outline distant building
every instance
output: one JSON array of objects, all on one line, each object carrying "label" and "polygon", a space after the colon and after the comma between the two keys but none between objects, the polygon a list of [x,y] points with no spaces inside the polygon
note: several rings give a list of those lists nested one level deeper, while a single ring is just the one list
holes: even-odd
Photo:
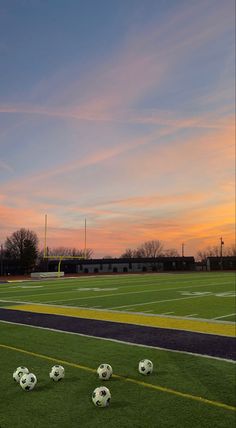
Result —
[{"label": "distant building", "polygon": [[206,263],[207,269],[208,271],[217,270],[236,270],[236,257],[234,256],[226,256],[224,257],[207,257]]},{"label": "distant building", "polygon": [[[96,274],[123,273],[136,273],[153,272],[176,271],[190,271],[195,269],[194,257],[159,257],[157,258],[134,258],[124,259],[120,258],[106,259],[76,260],[77,259],[67,260],[62,260],[61,269],[66,273]],[[58,264],[58,260],[48,260],[48,268],[50,271],[57,270]]]},{"label": "distant building", "polygon": [[[205,271],[236,270],[236,257],[208,257],[204,263],[195,262],[194,257],[168,257],[146,258],[124,258],[92,259],[88,260],[76,259],[62,259],[61,263],[60,270],[65,272],[65,274],[105,274],[128,273],[163,272]],[[2,258],[0,262],[0,275],[21,275],[26,273],[22,268],[19,261],[5,258]],[[36,272],[56,272],[58,268],[59,259],[45,259],[33,270]]]}]

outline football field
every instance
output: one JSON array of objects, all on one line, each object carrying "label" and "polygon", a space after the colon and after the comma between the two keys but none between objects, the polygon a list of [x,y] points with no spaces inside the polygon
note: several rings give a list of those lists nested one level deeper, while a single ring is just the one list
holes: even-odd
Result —
[{"label": "football field", "polygon": [[106,310],[125,313],[130,312],[161,315],[169,317],[179,317],[189,319],[196,318],[233,323],[236,319],[235,298],[235,273],[187,273],[185,274],[161,274],[94,276],[37,281],[0,283],[0,306],[19,306],[31,303],[56,306],[86,308],[98,310]]},{"label": "football field", "polygon": [[[230,428],[234,425],[236,412],[235,393],[235,357],[233,358],[235,346],[235,273],[187,273],[183,274],[160,274],[93,276],[35,281],[29,280],[0,283],[0,359],[1,363],[0,380],[2,394],[0,402],[0,428],[6,428],[77,428],[96,428],[107,424],[112,428],[189,428]],[[38,382],[33,391],[25,392],[12,379],[13,371],[19,366],[25,366],[37,376]],[[102,384],[111,391],[111,405],[107,408],[96,408],[91,399],[93,390]],[[109,363],[113,369],[113,377],[107,381],[98,380],[96,369],[101,363]],[[49,377],[50,368],[55,364],[61,364],[65,369],[65,378],[60,382],[53,382]],[[154,370],[150,376],[144,376],[138,372],[138,362],[145,357],[153,362]],[[151,345],[152,339],[168,341],[167,346]]]}]

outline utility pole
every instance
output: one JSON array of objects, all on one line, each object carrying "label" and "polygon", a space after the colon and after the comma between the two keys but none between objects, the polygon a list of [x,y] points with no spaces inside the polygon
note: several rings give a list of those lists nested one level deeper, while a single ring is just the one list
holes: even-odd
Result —
[{"label": "utility pole", "polygon": [[85,218],[84,233],[84,258],[87,259],[87,227],[86,218]]},{"label": "utility pole", "polygon": [[1,257],[0,255],[1,259],[1,277],[3,274],[3,246],[1,243]]},{"label": "utility pole", "polygon": [[220,260],[221,270],[223,270],[223,247],[224,243],[222,237],[220,239]]},{"label": "utility pole", "polygon": [[184,257],[184,243],[182,243],[182,257]]}]

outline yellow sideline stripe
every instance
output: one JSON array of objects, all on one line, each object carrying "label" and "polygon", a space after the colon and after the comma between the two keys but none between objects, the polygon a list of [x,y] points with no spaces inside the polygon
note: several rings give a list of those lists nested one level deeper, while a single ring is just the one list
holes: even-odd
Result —
[{"label": "yellow sideline stripe", "polygon": [[66,307],[53,305],[33,304],[20,304],[6,307],[9,309],[34,312],[35,313],[41,313],[52,314],[76,317],[117,322],[126,323],[156,327],[175,329],[206,333],[223,335],[228,336],[235,336],[235,325],[231,324],[221,324],[216,322],[214,323],[209,321],[182,319],[167,317],[139,314],[124,313],[117,311],[113,311],[89,309]]},{"label": "yellow sideline stripe", "polygon": [[[222,408],[226,410],[236,411],[236,407],[220,402],[212,400],[186,393],[185,393],[165,387],[160,386],[151,384],[145,382],[130,378],[119,375],[113,374],[112,376],[122,381],[128,382],[151,389],[178,396],[183,398],[192,400],[213,406]],[[0,347],[3,348],[14,351],[29,355],[35,357],[50,361],[52,361],[72,367],[94,373],[96,373],[96,370],[86,366],[70,362],[56,358],[41,354],[36,353],[22,349],[3,344],[0,344]]]}]

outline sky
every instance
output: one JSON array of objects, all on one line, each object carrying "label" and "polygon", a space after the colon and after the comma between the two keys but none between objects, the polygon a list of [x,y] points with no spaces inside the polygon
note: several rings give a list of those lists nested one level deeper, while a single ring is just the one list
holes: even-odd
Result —
[{"label": "sky", "polygon": [[94,257],[119,256],[128,248],[134,249],[147,240],[161,240],[165,248],[175,248],[181,253],[181,244],[185,243],[185,255],[194,255],[208,246],[219,245],[222,236],[227,247],[234,243],[235,103],[235,0],[0,0],[0,243],[4,244],[7,237],[22,227],[35,231],[40,239],[40,248],[44,246],[44,217],[48,218],[47,245],[83,248],[85,218],[87,226],[87,247],[94,250]]}]

